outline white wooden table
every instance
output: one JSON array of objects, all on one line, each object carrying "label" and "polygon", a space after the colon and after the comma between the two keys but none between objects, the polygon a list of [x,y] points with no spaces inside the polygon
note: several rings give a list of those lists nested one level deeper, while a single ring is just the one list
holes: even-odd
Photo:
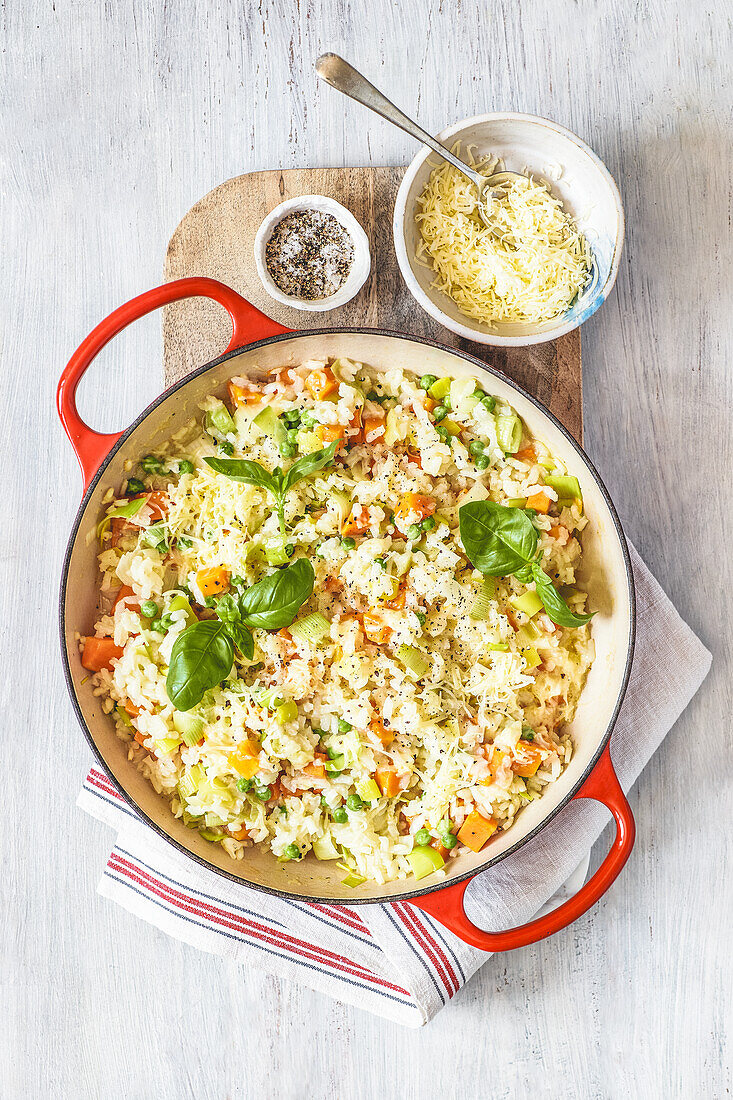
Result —
[{"label": "white wooden table", "polygon": [[[723,1097],[730,1082],[730,683],[731,389],[733,350],[730,304],[730,7],[722,0],[703,6],[674,2],[336,0],[182,3],[19,0],[4,7],[2,96],[3,344],[2,709],[3,780],[0,1095],[4,1098],[350,1098]],[[493,959],[431,1026],[416,1034],[172,942],[94,894],[112,837],[74,807],[89,755],[67,699],[57,655],[56,593],[63,548],[80,489],[79,471],[53,412],[53,390],[65,360],[87,331],[117,304],[160,281],[165,243],[185,209],[215,184],[242,171],[264,167],[406,162],[416,149],[400,134],[316,82],[312,61],[326,48],[342,51],[434,132],[457,118],[496,108],[543,113],[575,130],[596,148],[620,183],[628,213],[627,241],[616,293],[584,329],[586,440],[629,533],[684,615],[716,655],[711,676],[632,792],[639,839],[623,878],[595,910],[549,942]],[[104,354],[83,386],[82,411],[100,429],[122,428],[159,391],[159,319],[153,316],[129,331]]]}]

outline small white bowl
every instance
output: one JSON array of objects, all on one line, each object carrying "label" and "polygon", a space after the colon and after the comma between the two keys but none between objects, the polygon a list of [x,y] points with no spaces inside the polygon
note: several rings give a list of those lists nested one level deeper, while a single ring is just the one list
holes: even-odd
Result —
[{"label": "small white bowl", "polygon": [[604,164],[579,137],[555,123],[536,116],[512,113],[483,114],[457,123],[438,134],[439,140],[449,148],[459,139],[463,157],[470,145],[475,159],[491,154],[502,159],[506,170],[530,174],[543,180],[568,211],[587,240],[594,258],[591,281],[566,313],[550,321],[534,324],[503,323],[485,324],[464,315],[452,299],[431,285],[435,277],[434,270],[415,260],[420,231],[415,220],[417,201],[433,168],[440,162],[438,156],[425,146],[408,167],[398,192],[393,219],[394,243],[399,266],[409,290],[425,311],[447,328],[466,339],[495,346],[525,346],[555,339],[579,326],[595,312],[609,294],[617,276],[624,235],[624,212],[618,188]]},{"label": "small white bowl", "polygon": [[[259,277],[267,293],[274,299],[284,305],[304,311],[315,312],[326,312],[344,305],[359,293],[369,274],[371,263],[369,243],[364,230],[352,214],[337,201],[322,195],[304,195],[283,202],[273,209],[261,223],[254,241],[254,257]],[[346,229],[352,239],[354,250],[354,259],[347,279],[335,293],[326,298],[315,300],[308,300],[285,294],[281,291],[270,275],[265,262],[265,249],[275,227],[291,211],[314,210],[330,214]]]}]

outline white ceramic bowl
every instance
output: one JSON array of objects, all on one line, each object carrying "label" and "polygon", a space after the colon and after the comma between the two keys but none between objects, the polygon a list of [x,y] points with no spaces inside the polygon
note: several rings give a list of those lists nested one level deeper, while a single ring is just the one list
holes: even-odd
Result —
[{"label": "white ceramic bowl", "polygon": [[[352,214],[337,201],[322,195],[305,195],[283,202],[273,209],[262,222],[255,237],[254,256],[259,277],[267,293],[278,302],[296,309],[312,312],[326,312],[344,305],[358,293],[368,277],[371,265],[369,242],[364,230]],[[348,277],[339,289],[327,298],[310,301],[285,294],[281,291],[270,275],[265,262],[265,249],[275,227],[289,213],[302,210],[315,210],[330,214],[347,230],[353,242],[354,258]]]},{"label": "white ceramic bowl", "polygon": [[523,346],[551,340],[577,327],[595,312],[609,294],[616,279],[624,237],[624,213],[618,188],[604,164],[580,138],[554,122],[531,115],[505,113],[480,115],[457,123],[438,134],[439,140],[449,148],[460,139],[462,156],[470,145],[476,159],[488,154],[500,157],[507,170],[531,174],[543,180],[564,205],[588,240],[593,256],[592,280],[568,311],[552,321],[535,324],[500,323],[488,326],[462,314],[451,298],[431,285],[435,276],[432,268],[416,262],[419,231],[415,218],[417,201],[434,166],[440,162],[438,156],[425,146],[408,167],[397,196],[393,221],[394,243],[399,266],[409,290],[426,312],[446,327],[466,339],[497,346]]}]

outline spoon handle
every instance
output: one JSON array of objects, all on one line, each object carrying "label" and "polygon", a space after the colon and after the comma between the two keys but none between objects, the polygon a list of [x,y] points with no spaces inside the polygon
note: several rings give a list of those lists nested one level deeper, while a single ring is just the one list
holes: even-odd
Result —
[{"label": "spoon handle", "polygon": [[319,57],[315,65],[317,74],[331,86],[370,109],[404,131],[417,140],[427,145],[465,175],[476,185],[480,192],[486,181],[485,177],[473,171],[449,150],[402,112],[362,75],[341,57],[333,53],[326,53]]}]

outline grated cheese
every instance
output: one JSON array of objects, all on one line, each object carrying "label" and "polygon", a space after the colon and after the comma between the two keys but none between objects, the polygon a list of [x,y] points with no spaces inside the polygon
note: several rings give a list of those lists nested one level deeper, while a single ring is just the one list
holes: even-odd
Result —
[{"label": "grated cheese", "polygon": [[[449,296],[466,316],[490,325],[498,322],[537,323],[550,320],[565,312],[589,279],[592,259],[588,244],[561,205],[544,184],[534,179],[514,180],[490,207],[495,230],[489,231],[479,217],[476,188],[461,172],[445,162],[433,170],[418,201],[416,219],[421,233],[416,259],[433,268],[436,277],[432,285]],[[495,173],[500,162],[494,157],[476,163],[468,149],[469,163],[485,176]],[[460,142],[452,149],[460,156]]]}]

